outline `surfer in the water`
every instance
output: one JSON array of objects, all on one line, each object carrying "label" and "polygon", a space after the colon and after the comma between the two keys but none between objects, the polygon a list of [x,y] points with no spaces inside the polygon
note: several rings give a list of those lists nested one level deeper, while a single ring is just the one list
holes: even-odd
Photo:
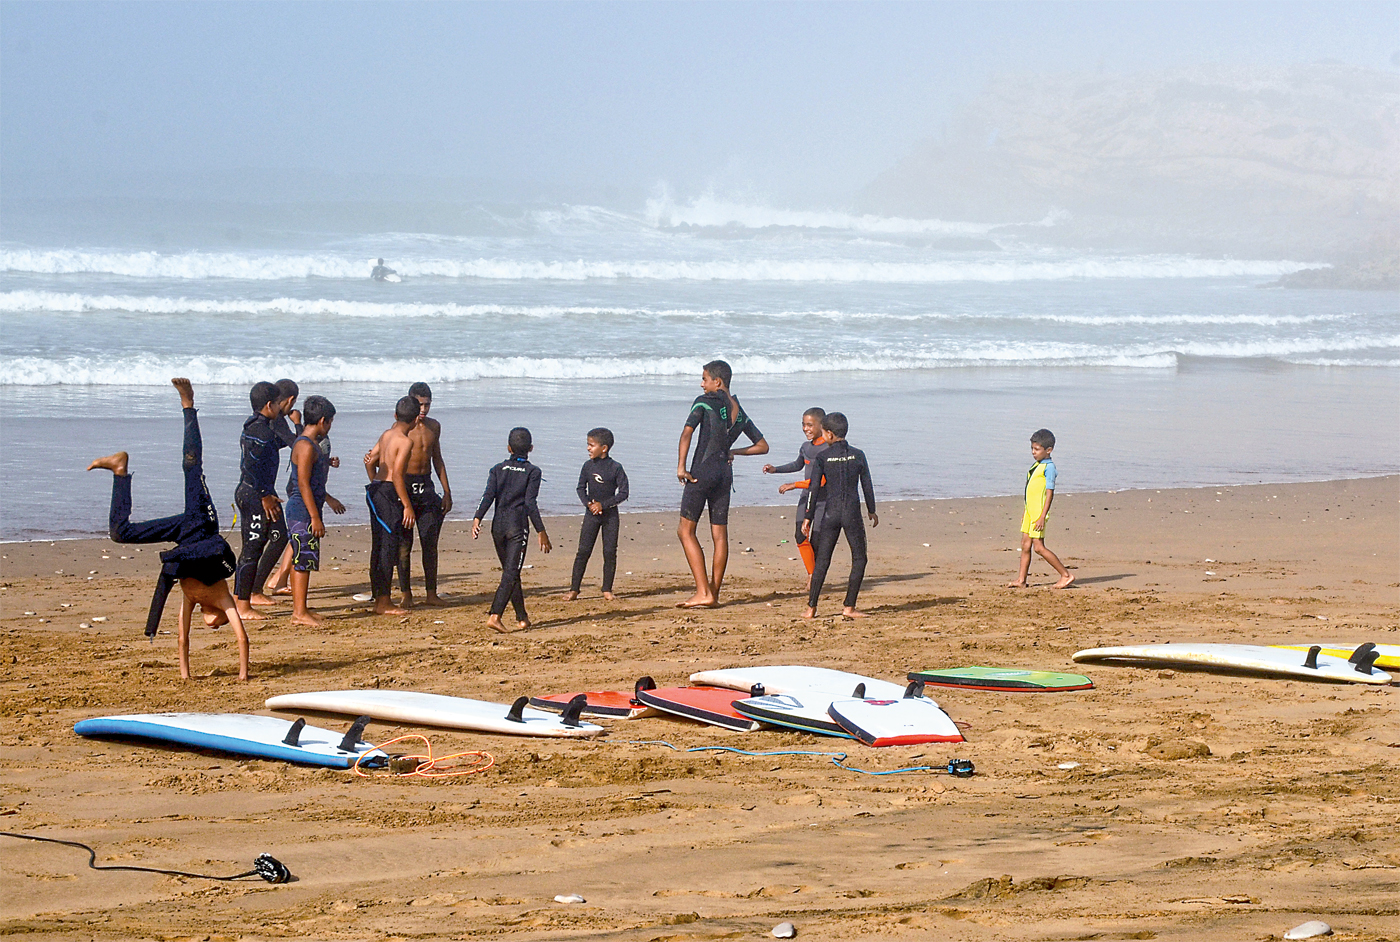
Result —
[{"label": "surfer in the water", "polygon": [[383,258],[379,258],[372,270],[371,277],[373,281],[382,282],[389,280],[389,276],[398,274],[395,270],[386,266]]},{"label": "surfer in the water", "polygon": [[531,625],[525,608],[521,577],[528,541],[529,528],[532,523],[538,533],[541,550],[548,554],[552,548],[536,503],[542,475],[540,470],[528,460],[533,447],[531,433],[527,428],[516,427],[508,435],[509,458],[489,470],[487,484],[472,523],[472,539],[478,539],[484,515],[494,503],[496,508],[491,527],[491,533],[502,567],[502,576],[491,607],[487,626],[499,632],[507,632],[501,618],[508,602],[513,606],[519,629],[526,629]]},{"label": "surfer in the water", "polygon": [[[418,381],[410,387],[409,394],[419,405],[419,421],[407,432],[411,447],[405,471],[405,480],[415,516],[421,549],[425,591],[424,605],[437,606],[446,604],[437,594],[438,542],[444,518],[452,506],[450,486],[441,449],[441,424],[429,416],[433,395],[428,384]],[[413,603],[410,576],[411,555],[413,542],[410,535],[400,545],[399,576],[405,608]],[[433,470],[442,484],[442,496],[437,495],[432,478]]]},{"label": "surfer in the water", "polygon": [[400,564],[401,543],[411,540],[416,518],[405,479],[405,471],[411,447],[409,432],[419,423],[419,404],[411,397],[405,396],[396,403],[394,424],[384,432],[363,459],[370,483],[366,487],[366,497],[370,512],[372,543],[370,566],[371,590],[375,600],[375,614],[404,615],[412,605],[406,594],[404,608],[392,605],[391,592],[394,567]]},{"label": "surfer in the water", "polygon": [[[676,477],[684,485],[677,533],[695,582],[696,592],[691,598],[676,605],[683,608],[714,607],[718,604],[728,557],[727,518],[733,479],[732,460],[735,456],[767,454],[769,447],[762,434],[729,391],[732,371],[727,361],[716,360],[704,365],[702,373],[702,395],[695,399],[679,439]],[[712,573],[707,573],[704,552],[696,534],[698,521],[708,505],[714,550]],[[742,433],[754,444],[741,449],[731,448]],[[686,462],[690,449],[695,437],[695,453],[687,472]]]},{"label": "surfer in the water", "polygon": [[162,568],[148,616],[146,635],[154,639],[170,588],[178,581],[183,594],[178,643],[181,677],[189,680],[189,631],[195,605],[201,606],[211,627],[228,622],[232,627],[239,647],[239,680],[249,679],[249,640],[226,579],[235,573],[236,561],[231,548],[220,533],[217,512],[207,490],[202,467],[202,442],[191,382],[183,377],[170,380],[179,393],[184,417],[182,464],[184,475],[184,513],[137,523],[131,522],[131,482],[125,450],[93,461],[86,470],[102,468],[114,472],[108,534],[114,542],[133,544],[174,542],[176,547],[161,553]]},{"label": "surfer in the water", "polygon": [[[802,471],[804,475],[802,480],[782,484],[777,488],[780,495],[794,489],[803,489],[804,493],[799,500],[795,528],[795,544],[804,563],[808,576],[805,591],[810,591],[815,556],[812,542],[803,531],[803,511],[807,496],[805,490],[810,487],[811,463],[816,456],[825,453],[828,447],[824,439],[822,421],[826,413],[820,407],[812,407],[803,413],[801,425],[804,436],[807,440],[800,448],[798,457],[791,463],[779,466],[768,464],[763,466],[763,473],[791,473]],[[820,532],[825,509],[825,502],[817,506],[812,525],[813,532]]]},{"label": "surfer in the water", "polygon": [[[823,418],[824,440],[828,446],[827,451],[813,459],[811,466],[811,481],[804,510],[803,531],[815,545],[815,558],[805,618],[813,618],[838,538],[843,531],[851,554],[851,568],[842,614],[848,618],[866,617],[856,607],[867,561],[865,528],[861,515],[861,496],[863,492],[872,527],[879,527],[871,476],[865,454],[844,441],[850,425],[843,413],[833,412]],[[824,501],[827,506],[820,530],[812,529],[817,507]]]},{"label": "surfer in the water", "polygon": [[1055,436],[1047,429],[1039,429],[1030,437],[1030,448],[1035,463],[1027,473],[1024,510],[1021,531],[1022,536],[1019,573],[1016,581],[1009,583],[1007,587],[1020,588],[1026,587],[1033,551],[1047,561],[1061,578],[1051,587],[1057,589],[1066,588],[1074,582],[1074,578],[1055,553],[1045,546],[1044,537],[1048,515],[1053,501],[1057,471],[1051,456],[1055,443]]}]

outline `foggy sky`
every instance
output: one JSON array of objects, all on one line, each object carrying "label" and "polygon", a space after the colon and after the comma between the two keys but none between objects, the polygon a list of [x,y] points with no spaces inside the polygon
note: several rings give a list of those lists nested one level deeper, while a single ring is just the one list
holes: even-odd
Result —
[{"label": "foggy sky", "polygon": [[559,195],[627,202],[663,183],[682,196],[705,190],[811,204],[843,201],[941,127],[993,72],[1121,72],[1205,63],[1276,65],[1332,60],[1394,71],[1400,61],[1400,3],[1146,4],[646,4],[110,3],[0,2],[0,189],[6,197],[160,193],[180,183],[214,187],[246,170],[333,180],[355,175],[445,178],[478,195]]}]

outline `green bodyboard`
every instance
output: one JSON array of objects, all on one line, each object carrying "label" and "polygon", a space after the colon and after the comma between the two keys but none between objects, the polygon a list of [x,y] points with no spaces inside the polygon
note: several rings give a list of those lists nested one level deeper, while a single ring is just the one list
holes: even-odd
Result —
[{"label": "green bodyboard", "polygon": [[971,666],[969,667],[911,672],[907,675],[910,681],[921,681],[929,685],[968,689],[1017,691],[1022,692],[1050,692],[1088,689],[1094,686],[1088,677],[1076,674],[1013,668]]}]

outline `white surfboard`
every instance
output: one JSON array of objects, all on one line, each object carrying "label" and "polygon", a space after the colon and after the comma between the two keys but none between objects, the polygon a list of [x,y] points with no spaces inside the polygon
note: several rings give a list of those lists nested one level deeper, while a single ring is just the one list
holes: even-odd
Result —
[{"label": "white surfboard", "polygon": [[834,699],[828,708],[829,716],[854,738],[867,745],[878,746],[910,745],[937,742],[963,742],[964,738],[950,717],[930,701],[918,698],[886,699],[852,699]]},{"label": "white surfboard", "polygon": [[780,727],[805,732],[847,738],[854,738],[828,714],[828,708],[834,699],[833,695],[816,691],[803,691],[795,694],[774,694],[734,701],[733,708],[742,715],[756,721]]},{"label": "white surfboard", "polygon": [[[1368,647],[1378,653],[1373,665],[1383,670],[1400,669],[1400,644],[1372,644],[1368,645],[1315,641],[1322,649],[1321,653],[1350,661],[1359,647]],[[1313,644],[1285,644],[1271,645],[1270,647],[1306,652]]]},{"label": "white surfboard", "polygon": [[527,707],[528,698],[521,697],[512,705],[419,692],[390,690],[340,690],[281,695],[270,698],[264,704],[270,709],[282,711],[310,710],[359,716],[364,715],[387,721],[514,735],[546,737],[588,737],[600,735],[606,731],[604,727],[579,721],[575,712],[572,717]]},{"label": "white surfboard", "polygon": [[689,676],[692,683],[748,691],[756,685],[762,685],[764,694],[799,694],[805,692],[818,691],[842,697],[851,697],[856,687],[864,683],[866,697],[884,699],[899,699],[905,695],[906,685],[899,684],[832,669],[807,666],[756,666],[752,667],[700,671]]},{"label": "white surfboard", "polygon": [[1373,667],[1364,673],[1345,659],[1317,653],[1315,658],[1309,653],[1257,645],[1168,643],[1098,648],[1080,651],[1072,656],[1075,661],[1114,661],[1211,667],[1297,678],[1371,684],[1387,684],[1392,681],[1390,675]]},{"label": "white surfboard", "polygon": [[78,722],[73,729],[80,735],[135,737],[242,755],[336,768],[349,768],[362,754],[366,757],[362,765],[374,767],[387,762],[387,756],[359,738],[363,731],[363,725],[353,724],[347,732],[336,732],[309,725],[299,718],[294,721],[276,717],[245,714],[162,713],[97,717]]}]

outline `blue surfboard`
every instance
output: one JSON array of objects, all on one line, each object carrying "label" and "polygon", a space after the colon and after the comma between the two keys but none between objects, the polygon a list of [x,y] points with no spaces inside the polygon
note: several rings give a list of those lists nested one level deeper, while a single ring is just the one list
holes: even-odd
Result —
[{"label": "blue surfboard", "polygon": [[386,763],[388,756],[359,739],[365,724],[358,719],[347,733],[338,733],[308,725],[301,718],[295,721],[249,714],[159,713],[98,717],[80,721],[74,727],[74,732],[87,737],[135,737],[252,757],[281,760],[300,764],[347,769],[362,755],[366,756],[363,766],[376,767]]}]

